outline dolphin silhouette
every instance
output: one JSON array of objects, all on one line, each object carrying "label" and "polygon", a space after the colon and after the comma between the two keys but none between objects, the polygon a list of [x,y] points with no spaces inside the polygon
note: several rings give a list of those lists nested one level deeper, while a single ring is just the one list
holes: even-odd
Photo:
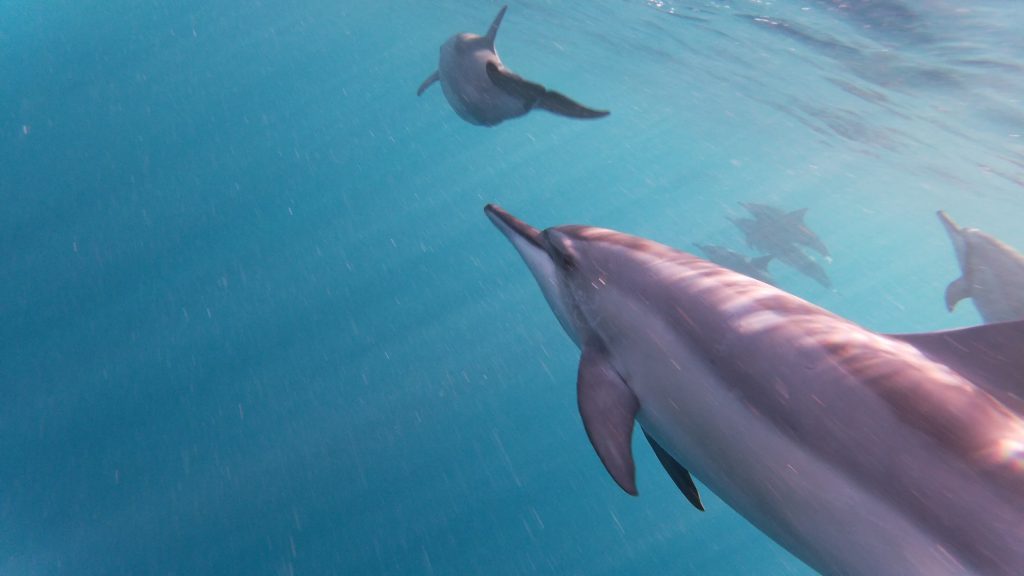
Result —
[{"label": "dolphin silhouette", "polygon": [[513,73],[504,66],[495,50],[495,38],[507,8],[503,6],[485,36],[463,33],[452,36],[441,46],[439,67],[419,87],[416,95],[421,95],[434,83],[440,81],[446,99],[457,114],[466,121],[474,125],[494,126],[508,119],[524,115],[535,107],[566,117],[585,119],[607,116],[609,112],[586,107],[557,92],[548,90],[542,85],[528,81]]},{"label": "dolphin silhouette", "polygon": [[694,245],[701,250],[709,260],[724,267],[769,284],[775,285],[773,277],[767,269],[767,265],[775,257],[768,255],[752,258],[723,246],[700,244]]},{"label": "dolphin silhouette", "polygon": [[829,250],[817,234],[806,226],[804,219],[808,208],[797,209],[790,212],[786,212],[776,207],[770,205],[747,202],[739,202],[756,220],[763,221],[776,229],[776,234],[791,242],[805,246],[817,252],[827,258],[831,257]]},{"label": "dolphin silhouette", "polygon": [[1020,576],[1024,562],[1024,357],[1024,322],[985,325],[958,331],[902,335],[879,335],[778,289],[652,241],[594,227],[562,226],[539,231],[492,204],[484,212],[524,258],[559,322],[582,351],[577,384],[579,408],[588,437],[612,478],[628,493],[637,494],[630,438],[636,420],[688,500],[697,490],[690,473],[771,538],[822,574],[850,576]]},{"label": "dolphin silhouette", "polygon": [[832,287],[831,280],[820,263],[803,251],[780,231],[779,227],[770,222],[760,219],[738,218],[728,218],[744,234],[746,244],[750,247],[768,254],[828,288]]},{"label": "dolphin silhouette", "polygon": [[975,228],[960,228],[943,210],[937,213],[953,244],[962,274],[947,287],[945,297],[946,307],[951,313],[959,301],[970,298],[986,323],[1024,319],[1024,256],[1003,242]]}]

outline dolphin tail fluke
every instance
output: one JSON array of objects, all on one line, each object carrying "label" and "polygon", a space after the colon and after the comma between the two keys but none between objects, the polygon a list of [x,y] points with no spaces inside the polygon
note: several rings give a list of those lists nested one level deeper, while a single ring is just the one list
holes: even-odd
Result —
[{"label": "dolphin tail fluke", "polygon": [[439,71],[435,71],[429,76],[428,76],[420,86],[417,91],[417,96],[421,96],[430,86],[439,80]]},{"label": "dolphin tail fluke", "polygon": [[609,115],[610,111],[593,109],[585,106],[555,91],[546,91],[536,103],[535,107],[563,116],[578,119],[592,119],[604,117]]},{"label": "dolphin tail fluke", "polygon": [[661,463],[684,496],[694,507],[701,511],[705,511],[698,490],[688,470],[681,465],[650,436],[645,430],[644,435],[651,446],[660,463]]},{"label": "dolphin tail fluke", "polygon": [[612,366],[602,352],[592,347],[585,347],[580,361],[577,386],[578,405],[588,437],[605,467],[619,486],[629,494],[636,496],[635,467],[631,449],[631,440],[635,417],[640,405],[636,397]]},{"label": "dolphin tail fluke", "polygon": [[945,292],[945,303],[948,311],[952,312],[960,301],[971,296],[969,283],[964,277],[960,277],[948,285]]},{"label": "dolphin tail fluke", "polygon": [[485,37],[489,43],[492,50],[493,51],[497,33],[504,16],[509,6],[506,5],[502,7],[492,23]]}]

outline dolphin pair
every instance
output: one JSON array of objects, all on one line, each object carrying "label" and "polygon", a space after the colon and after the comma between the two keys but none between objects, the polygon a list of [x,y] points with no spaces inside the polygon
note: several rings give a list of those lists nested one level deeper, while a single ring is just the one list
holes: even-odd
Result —
[{"label": "dolphin pair", "polygon": [[960,228],[944,211],[938,211],[938,215],[953,244],[962,275],[946,287],[945,302],[948,310],[952,312],[959,301],[970,297],[986,323],[1024,319],[1024,257],[1009,246],[995,238],[977,229],[971,228]]},{"label": "dolphin pair", "polygon": [[787,213],[769,205],[741,202],[740,204],[755,218],[728,218],[743,233],[748,246],[772,256],[828,288],[833,285],[825,270],[816,260],[805,253],[799,246],[806,246],[830,259],[830,254],[827,248],[817,235],[803,223],[806,208]]},{"label": "dolphin pair", "polygon": [[504,66],[495,50],[495,38],[507,8],[503,6],[485,36],[463,33],[454,35],[441,46],[439,66],[419,87],[416,95],[422,95],[434,82],[439,82],[449,104],[460,117],[471,124],[486,126],[494,126],[506,120],[524,115],[535,108],[572,118],[589,119],[607,116],[609,112],[586,107],[557,92],[548,90],[542,85],[528,81],[513,73]]},{"label": "dolphin pair", "polygon": [[559,322],[582,351],[577,383],[579,409],[588,437],[612,478],[628,493],[637,494],[630,438],[636,421],[684,496],[700,508],[699,492],[691,473],[763,532],[822,574],[850,576],[1020,576],[1024,567],[1024,379],[1024,321],[987,325],[957,331],[900,335],[879,335],[778,289],[652,241],[594,227],[568,226],[537,230],[492,204],[484,212],[524,258]]}]

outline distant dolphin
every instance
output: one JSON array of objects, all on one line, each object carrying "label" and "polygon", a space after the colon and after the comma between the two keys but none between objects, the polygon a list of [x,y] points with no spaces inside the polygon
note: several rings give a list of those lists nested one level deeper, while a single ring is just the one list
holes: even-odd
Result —
[{"label": "distant dolphin", "polygon": [[763,220],[756,220],[745,218],[728,219],[744,233],[747,246],[771,255],[827,288],[832,288],[832,283],[825,270],[819,263],[784,236],[779,234],[778,227]]},{"label": "distant dolphin", "polygon": [[769,284],[775,284],[771,274],[767,269],[768,264],[774,256],[768,255],[752,258],[723,246],[695,244],[697,248],[701,250],[710,261],[750,277]]},{"label": "distant dolphin", "polygon": [[953,244],[962,274],[947,287],[945,297],[947,309],[953,311],[957,303],[966,298],[971,298],[986,323],[1024,319],[1024,256],[997,239],[975,228],[961,228],[943,211],[937,211],[938,216]]},{"label": "distant dolphin", "polygon": [[808,247],[825,257],[830,258],[830,252],[818,235],[807,227],[804,220],[808,208],[798,209],[790,212],[786,212],[776,207],[770,205],[746,202],[738,203],[745,208],[755,218],[771,224],[777,228],[778,234],[791,242]]},{"label": "distant dolphin", "polygon": [[628,493],[637,494],[630,438],[636,420],[688,500],[697,493],[690,472],[763,532],[822,574],[849,576],[1021,576],[1024,565],[1024,395],[1024,321],[982,326],[956,331],[895,336],[877,334],[789,294],[669,247],[614,231],[582,226],[562,226],[541,232],[491,204],[484,211],[524,258],[561,325],[582,351],[577,381],[578,405],[588,437],[611,476]]},{"label": "distant dolphin", "polygon": [[435,82],[440,81],[443,92],[450,105],[459,116],[473,125],[494,126],[505,120],[521,116],[537,107],[563,116],[585,119],[607,116],[609,112],[586,107],[557,92],[548,90],[542,85],[527,81],[504,67],[495,50],[495,37],[508,6],[503,6],[484,37],[464,32],[453,36],[441,46],[439,68],[424,81],[417,91],[419,96]]}]

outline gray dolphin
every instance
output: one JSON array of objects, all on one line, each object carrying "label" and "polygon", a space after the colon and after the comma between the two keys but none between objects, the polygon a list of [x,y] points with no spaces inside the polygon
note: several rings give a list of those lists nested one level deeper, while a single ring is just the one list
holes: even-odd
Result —
[{"label": "gray dolphin", "polygon": [[702,244],[696,243],[696,247],[701,250],[710,261],[755,279],[774,285],[774,280],[767,268],[768,263],[772,260],[774,256],[768,255],[752,258],[723,246]]},{"label": "gray dolphin", "polygon": [[746,244],[750,247],[773,256],[777,259],[816,281],[827,289],[832,287],[831,281],[824,268],[815,260],[804,252],[780,231],[778,227],[766,221],[746,218],[728,218],[731,222],[744,233]]},{"label": "gray dolphin", "polygon": [[958,302],[969,297],[986,323],[1024,319],[1024,256],[1003,242],[975,228],[960,228],[943,210],[937,213],[953,244],[962,274],[947,287],[945,297],[947,309],[953,311]]},{"label": "gray dolphin", "polygon": [[739,202],[748,212],[758,220],[766,223],[776,228],[777,234],[791,242],[808,247],[825,257],[830,259],[830,252],[818,235],[807,227],[804,220],[808,208],[799,209],[788,212],[770,205],[746,202]]},{"label": "gray dolphin", "polygon": [[467,33],[455,34],[441,46],[439,68],[422,83],[417,92],[419,96],[435,82],[440,81],[443,92],[450,105],[459,116],[473,125],[494,126],[506,120],[524,115],[535,107],[566,117],[585,119],[607,116],[609,112],[586,107],[557,92],[548,90],[542,85],[528,81],[513,73],[504,66],[495,49],[495,37],[508,6],[503,6],[485,36]]},{"label": "gray dolphin", "polygon": [[577,381],[578,405],[588,437],[611,476],[628,493],[637,494],[630,438],[636,420],[688,500],[697,490],[690,473],[770,537],[822,574],[850,576],[1020,576],[1024,561],[1024,454],[1024,321],[987,325],[957,331],[893,336],[874,333],[780,290],[666,246],[610,230],[581,226],[562,226],[539,231],[491,204],[484,211],[526,262],[561,325],[582,351]]}]

